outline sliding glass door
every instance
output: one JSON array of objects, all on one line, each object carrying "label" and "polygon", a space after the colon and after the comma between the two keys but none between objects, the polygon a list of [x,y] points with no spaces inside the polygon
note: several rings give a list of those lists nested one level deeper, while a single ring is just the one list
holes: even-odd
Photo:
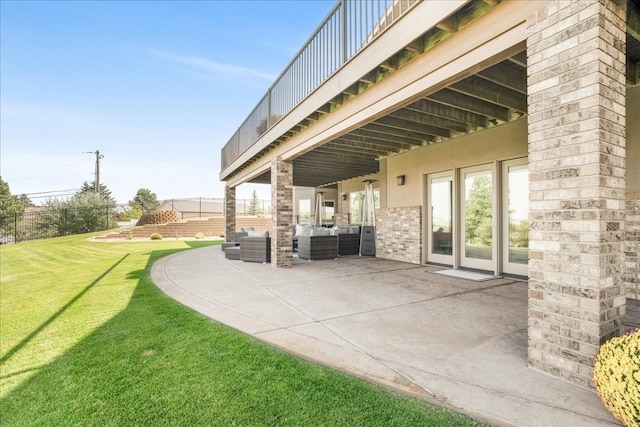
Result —
[{"label": "sliding glass door", "polygon": [[446,173],[430,175],[428,178],[428,205],[430,209],[428,217],[428,261],[442,264],[453,265],[453,211],[453,196],[454,198],[453,175],[450,171]]},{"label": "sliding glass door", "polygon": [[494,202],[494,182],[492,165],[485,165],[461,170],[461,249],[460,267],[465,267],[493,271],[496,266],[493,260],[494,240],[494,216],[493,212]]},{"label": "sliding glass door", "polygon": [[528,276],[529,186],[528,162],[526,158],[512,160],[457,169],[427,176],[427,205],[426,254],[427,262],[452,266],[454,268],[468,268],[524,276]]},{"label": "sliding glass door", "polygon": [[521,159],[503,163],[502,171],[503,187],[503,244],[503,271],[507,273],[526,276],[528,272],[528,258],[529,250],[528,239],[529,225],[528,216],[529,212],[528,167],[526,160]]}]

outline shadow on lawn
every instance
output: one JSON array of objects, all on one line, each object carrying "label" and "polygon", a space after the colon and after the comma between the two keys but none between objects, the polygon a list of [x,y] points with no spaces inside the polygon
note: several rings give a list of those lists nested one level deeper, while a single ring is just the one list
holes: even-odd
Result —
[{"label": "shadow on lawn", "polygon": [[[148,274],[153,263],[163,257],[189,249],[180,248],[147,252],[148,258],[143,269],[130,270],[121,277],[109,276],[116,268],[132,254],[127,253],[4,355],[0,360],[3,364],[21,350],[90,290],[106,278],[110,281],[117,281],[125,278],[138,280],[125,309],[83,338],[70,349],[49,364],[26,367],[22,370],[5,375],[3,379],[38,371],[1,399],[2,425],[121,425],[117,418],[139,425],[148,423],[132,414],[142,413],[136,401],[153,398],[151,391],[162,394],[163,381],[156,385],[157,390],[144,391],[144,386],[138,391],[136,387],[163,370],[158,366],[142,375],[149,366],[150,353],[163,353],[163,359],[157,361],[164,366],[171,357],[170,351],[161,351],[173,337],[167,335],[167,327],[175,326],[178,334],[180,329],[189,329],[188,324],[192,319],[193,313],[161,292],[151,281]],[[197,248],[212,245],[205,242],[185,242],[187,246]],[[162,414],[161,401],[151,405],[157,414]]]},{"label": "shadow on lawn", "polygon": [[63,313],[68,309],[87,292],[103,279],[130,255],[126,254],[119,260],[104,272],[80,292],[66,304],[62,307],[38,327],[0,358],[0,363],[4,363],[9,360],[12,356],[20,350],[38,335],[43,330],[59,317]]}]

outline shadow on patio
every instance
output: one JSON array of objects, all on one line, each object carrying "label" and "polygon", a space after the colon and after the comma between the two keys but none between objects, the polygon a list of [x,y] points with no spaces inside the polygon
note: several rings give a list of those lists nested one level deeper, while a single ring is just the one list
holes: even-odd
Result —
[{"label": "shadow on patio", "polygon": [[619,425],[606,410],[595,393],[527,367],[527,283],[511,279],[496,279],[479,282],[448,277],[432,273],[439,268],[366,257],[351,256],[325,261],[304,261],[296,258],[293,269],[276,269],[269,265],[226,260],[219,247],[208,247],[166,257],[154,264],[152,279],[168,295],[217,321],[299,356],[363,378],[369,381],[443,405],[493,424],[526,426],[531,425]]}]

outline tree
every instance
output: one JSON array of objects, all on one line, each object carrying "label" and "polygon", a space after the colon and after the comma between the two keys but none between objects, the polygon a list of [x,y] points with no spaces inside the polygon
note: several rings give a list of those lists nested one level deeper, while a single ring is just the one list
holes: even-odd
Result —
[{"label": "tree", "polygon": [[254,190],[252,194],[252,198],[249,205],[248,212],[249,215],[254,215],[256,216],[261,214],[262,212],[260,208],[260,201],[258,198],[256,190]]},{"label": "tree", "polygon": [[117,225],[113,217],[113,208],[115,204],[110,198],[93,192],[78,192],[70,199],[65,201],[57,199],[47,199],[45,214],[39,218],[38,227],[41,234],[51,236],[58,235],[77,234],[103,230],[113,228]]},{"label": "tree", "polygon": [[0,177],[0,234],[5,235],[13,235],[15,231],[13,226],[16,222],[17,217],[21,219],[24,214],[25,206],[20,197],[12,195],[8,183],[6,182]]},{"label": "tree", "polygon": [[5,216],[9,214],[16,214],[22,215],[24,212],[24,208],[25,206],[20,197],[12,195],[10,191],[9,185],[0,176],[0,217]]},{"label": "tree", "polygon": [[490,176],[478,176],[473,179],[466,204],[465,216],[466,243],[477,244],[490,246],[492,242],[492,185]]},{"label": "tree", "polygon": [[[80,189],[76,194],[91,193],[95,194],[95,181],[88,182],[84,181]],[[100,183],[100,190],[99,194],[109,201],[109,204],[114,205],[116,202],[111,195],[111,191],[105,186],[107,185]]]},{"label": "tree", "polygon": [[159,207],[160,203],[157,198],[156,194],[145,188],[140,188],[137,192],[133,199],[128,202],[133,211],[140,211],[144,213],[156,210]]},{"label": "tree", "polygon": [[27,195],[23,193],[19,196],[18,196],[22,203],[24,207],[30,206],[34,206],[34,204],[31,200]]}]

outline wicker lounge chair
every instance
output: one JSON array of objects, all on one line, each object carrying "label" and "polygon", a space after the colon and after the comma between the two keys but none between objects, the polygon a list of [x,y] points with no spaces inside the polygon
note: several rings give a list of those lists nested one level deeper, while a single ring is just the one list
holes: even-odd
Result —
[{"label": "wicker lounge chair", "polygon": [[240,260],[247,262],[271,263],[271,237],[242,237],[240,240]]}]

